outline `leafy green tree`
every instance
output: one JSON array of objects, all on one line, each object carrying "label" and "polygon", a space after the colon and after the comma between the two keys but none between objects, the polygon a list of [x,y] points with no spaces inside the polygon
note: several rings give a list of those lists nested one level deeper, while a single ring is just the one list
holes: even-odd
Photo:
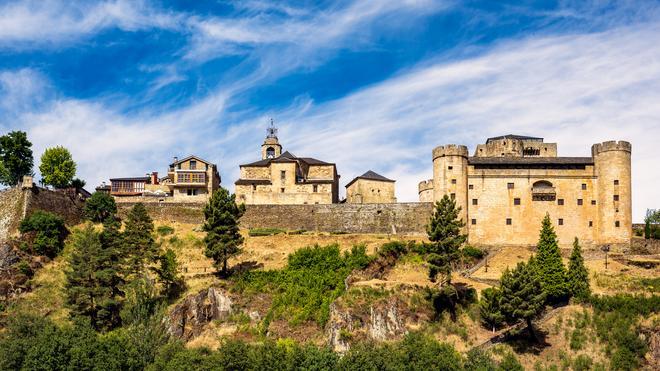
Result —
[{"label": "leafy green tree", "polygon": [[647,209],[644,221],[645,221],[644,235],[645,239],[657,238],[658,233],[657,232],[658,227],[657,224],[660,223],[660,210]]},{"label": "leafy green tree", "polygon": [[473,348],[467,352],[467,358],[464,364],[464,369],[467,371],[494,371],[498,370],[497,364],[492,357],[488,351],[477,348]]},{"label": "leafy green tree", "polygon": [[41,158],[41,163],[39,167],[43,180],[44,184],[52,186],[56,188],[64,188],[69,186],[76,173],[76,163],[74,162],[70,152],[65,148],[61,146],[46,149]]},{"label": "leafy green tree", "polygon": [[74,188],[78,191],[82,189],[86,184],[87,183],[83,180],[78,178],[76,178],[71,181],[70,186]]},{"label": "leafy green tree", "polygon": [[165,252],[158,257],[159,265],[154,270],[163,286],[164,295],[170,298],[175,297],[181,290],[184,286],[185,283],[183,279],[179,274],[178,269],[179,265],[174,251],[168,248]]},{"label": "leafy green tree", "polygon": [[588,299],[590,295],[589,277],[588,272],[584,264],[584,260],[581,253],[581,248],[577,237],[576,237],[573,244],[573,249],[569,261],[569,265],[567,273],[567,278],[570,292],[572,296],[580,300],[584,301]]},{"label": "leafy green tree", "polygon": [[126,219],[125,228],[123,235],[124,249],[124,254],[126,261],[126,272],[127,276],[134,277],[145,273],[145,265],[152,262],[158,257],[158,247],[154,239],[154,227],[153,222],[146,209],[142,203],[138,203],[132,207]]},{"label": "leafy green tree", "polygon": [[101,241],[100,234],[95,231],[93,225],[89,224],[83,229],[75,233],[73,241],[73,251],[69,259],[70,268],[66,273],[67,280],[65,286],[67,297],[67,302],[71,310],[71,316],[84,316],[89,317],[91,325],[97,330],[108,330],[120,325],[120,299],[123,294],[119,288],[122,283],[120,276],[117,256],[121,252],[109,246],[104,246]]},{"label": "leafy green tree", "polygon": [[523,262],[519,262],[514,270],[506,269],[502,275],[500,281],[501,298],[500,303],[501,311],[509,321],[515,322],[522,320],[526,321],[528,330],[532,338],[537,339],[532,324],[532,320],[544,310],[545,295],[538,277],[531,268],[531,264]]},{"label": "leafy green tree", "polygon": [[552,225],[548,214],[547,213],[542,222],[542,227],[540,233],[539,241],[537,245],[537,253],[533,265],[534,270],[538,273],[543,289],[549,302],[554,303],[564,300],[569,296],[569,290],[566,275],[566,270],[563,264],[559,248],[556,234]]},{"label": "leafy green tree", "polygon": [[44,255],[53,258],[61,251],[64,245],[64,241],[69,233],[64,221],[61,217],[53,213],[37,210],[22,221],[19,226],[19,231],[24,234],[34,232],[35,234],[32,244],[33,253],[40,255]]},{"label": "leafy green tree", "polygon": [[21,181],[23,176],[32,174],[33,162],[33,154],[31,148],[32,144],[28,141],[26,133],[21,131],[14,131],[0,137],[0,183],[9,186],[15,186]]},{"label": "leafy green tree", "polygon": [[510,351],[505,354],[500,363],[498,369],[504,371],[525,371],[525,368],[521,364],[513,353]]},{"label": "leafy green tree", "polygon": [[439,273],[444,274],[446,284],[451,283],[451,275],[452,263],[460,259],[460,246],[467,240],[467,235],[462,234],[461,230],[465,225],[463,221],[458,216],[461,208],[456,206],[455,201],[446,195],[436,203],[434,212],[427,226],[427,232],[431,243],[428,247],[427,261],[429,264],[429,277],[434,283]]},{"label": "leafy green tree", "polygon": [[479,304],[482,323],[489,328],[491,328],[494,333],[496,328],[501,326],[505,322],[505,317],[502,311],[501,306],[502,292],[497,288],[488,288],[483,290],[481,294],[482,296]]},{"label": "leafy green tree", "polygon": [[117,211],[116,203],[113,197],[107,193],[103,192],[94,192],[90,198],[85,201],[84,213],[86,218],[87,218],[93,222],[102,222],[108,218],[115,215]]},{"label": "leafy green tree", "polygon": [[230,257],[238,255],[242,252],[241,246],[244,240],[239,231],[239,220],[244,211],[244,206],[235,204],[235,194],[231,194],[225,189],[221,187],[214,192],[209,202],[204,209],[205,223],[202,228],[207,233],[204,239],[206,246],[205,255],[214,260],[216,267],[222,265],[221,274],[226,277],[228,273],[227,265],[227,261]]}]

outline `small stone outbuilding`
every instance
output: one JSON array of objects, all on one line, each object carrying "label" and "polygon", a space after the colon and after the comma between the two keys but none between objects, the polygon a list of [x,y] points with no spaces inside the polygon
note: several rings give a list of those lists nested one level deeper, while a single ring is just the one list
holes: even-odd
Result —
[{"label": "small stone outbuilding", "polygon": [[369,170],[363,174],[350,181],[346,186],[347,203],[360,204],[383,203],[396,203],[395,190],[395,181]]}]

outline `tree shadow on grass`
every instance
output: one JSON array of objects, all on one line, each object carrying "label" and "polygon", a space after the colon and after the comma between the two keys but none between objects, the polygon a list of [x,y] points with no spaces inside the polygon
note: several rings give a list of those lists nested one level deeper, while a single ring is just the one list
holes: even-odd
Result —
[{"label": "tree shadow on grass", "polygon": [[245,261],[234,265],[231,269],[231,274],[241,274],[246,273],[250,271],[258,269],[263,268],[264,264],[263,263],[259,263],[256,261]]},{"label": "tree shadow on grass", "polygon": [[548,332],[539,329],[535,327],[534,331],[535,335],[535,338],[532,337],[527,327],[523,327],[507,335],[504,342],[512,347],[516,353],[520,354],[525,353],[530,353],[536,355],[540,354],[543,350],[552,345],[546,341],[547,339]]}]

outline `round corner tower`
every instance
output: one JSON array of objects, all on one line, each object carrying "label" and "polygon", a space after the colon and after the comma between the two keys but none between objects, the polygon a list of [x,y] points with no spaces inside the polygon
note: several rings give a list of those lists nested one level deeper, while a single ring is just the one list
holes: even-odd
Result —
[{"label": "round corner tower", "polygon": [[594,170],[597,177],[598,193],[598,232],[596,242],[600,244],[629,244],[632,237],[632,212],[631,171],[631,143],[624,141],[607,141],[592,145],[592,155],[594,162]]},{"label": "round corner tower", "polygon": [[444,195],[448,195],[456,201],[456,206],[462,208],[458,216],[467,224],[468,188],[468,150],[466,146],[450,144],[449,145],[439,146],[433,149],[433,202],[439,201]]}]

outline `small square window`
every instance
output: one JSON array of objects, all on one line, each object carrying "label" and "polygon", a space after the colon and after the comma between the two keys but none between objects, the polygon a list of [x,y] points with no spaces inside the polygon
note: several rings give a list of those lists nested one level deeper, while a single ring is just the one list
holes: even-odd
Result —
[{"label": "small square window", "polygon": [[476,219],[471,219],[471,223],[472,225],[476,225]]},{"label": "small square window", "polygon": [[520,205],[521,203],[521,202],[520,198],[514,198],[514,205]]},{"label": "small square window", "polygon": [[281,170],[281,180],[285,180],[286,178],[286,172],[285,170]]},{"label": "small square window", "polygon": [[512,220],[511,218],[507,218],[506,221],[506,225],[512,225]]},{"label": "small square window", "polygon": [[614,185],[616,185],[614,186],[619,185],[619,180],[617,179],[618,180],[614,180]]},{"label": "small square window", "polygon": [[615,221],[615,227],[618,227],[616,228],[620,227],[620,221]]},{"label": "small square window", "polygon": [[507,189],[514,189],[514,183],[507,183]]},{"label": "small square window", "polygon": [[587,189],[587,185],[583,183],[582,185],[581,183],[581,188],[582,190],[586,190]]},{"label": "small square window", "polygon": [[589,221],[589,227],[593,227],[593,221]]},{"label": "small square window", "polygon": [[564,205],[564,199],[557,199],[557,204],[560,205]]},{"label": "small square window", "polygon": [[285,192],[285,188],[282,188],[280,189],[282,194],[283,193]]},{"label": "small square window", "polygon": [[451,182],[451,184],[456,184],[457,183],[456,179],[452,179]]},{"label": "small square window", "polygon": [[474,187],[471,183],[468,187],[470,190],[474,189]]},{"label": "small square window", "polygon": [[478,199],[472,199],[472,205],[478,205]]},{"label": "small square window", "polygon": [[450,193],[450,198],[453,200],[455,200],[455,193]]},{"label": "small square window", "polygon": [[619,195],[614,195],[613,198],[614,201],[619,201]]},{"label": "small square window", "polygon": [[448,166],[448,170],[452,170],[453,168],[453,166]]},{"label": "small square window", "polygon": [[257,190],[257,185],[256,184],[252,184],[252,190],[255,191]]},{"label": "small square window", "polygon": [[591,200],[591,205],[596,205],[596,200]]},{"label": "small square window", "polygon": [[558,225],[563,225],[564,221],[563,218],[559,218],[558,221]]},{"label": "small square window", "polygon": [[583,199],[577,199],[577,205],[582,206],[583,204]]},{"label": "small square window", "polygon": [[318,192],[318,185],[313,185],[313,191],[314,193]]}]

